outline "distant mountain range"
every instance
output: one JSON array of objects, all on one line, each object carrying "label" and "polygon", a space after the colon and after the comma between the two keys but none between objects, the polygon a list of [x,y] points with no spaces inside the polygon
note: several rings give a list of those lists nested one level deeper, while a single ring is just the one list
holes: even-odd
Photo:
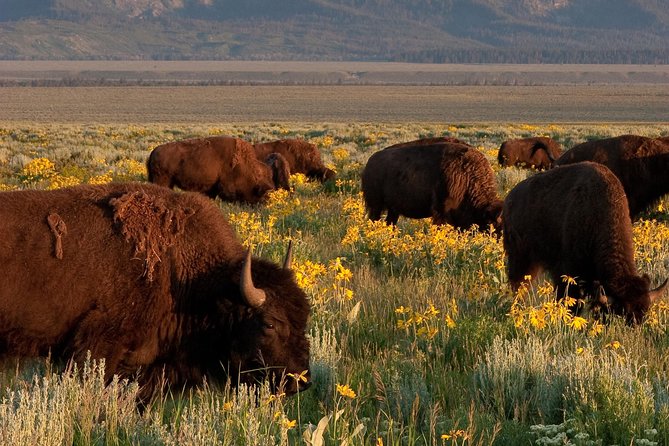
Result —
[{"label": "distant mountain range", "polygon": [[600,63],[669,63],[669,6],[665,0],[0,0],[0,59],[144,59],[343,60],[431,62]]}]

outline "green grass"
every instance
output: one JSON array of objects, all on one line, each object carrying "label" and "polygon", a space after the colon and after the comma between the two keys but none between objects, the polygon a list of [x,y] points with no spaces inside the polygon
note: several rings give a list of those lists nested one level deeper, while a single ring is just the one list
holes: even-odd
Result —
[{"label": "green grass", "polygon": [[[452,134],[482,149],[493,165],[502,195],[532,172],[495,166],[496,150],[504,139],[547,133],[569,146],[591,138],[631,133],[655,136],[668,133],[665,125],[528,126],[524,125],[323,124],[318,126],[260,124],[252,126],[128,125],[0,125],[0,184],[5,188],[51,188],[65,181],[88,182],[103,177],[120,181],[145,179],[141,167],[153,146],[170,140],[215,134],[230,134],[254,140],[304,135],[319,145],[326,161],[336,168],[340,182],[326,185],[296,182],[293,195],[274,199],[262,209],[220,202],[221,208],[256,254],[281,262],[289,238],[295,241],[295,268],[314,307],[310,324],[313,388],[290,399],[272,397],[266,388],[258,390],[204,387],[186,392],[171,388],[141,411],[135,406],[136,384],[120,380],[104,386],[102,363],[88,363],[68,370],[42,363],[17,369],[8,363],[1,374],[0,444],[147,445],[253,444],[364,445],[669,444],[669,362],[664,354],[669,344],[669,305],[659,305],[645,324],[631,328],[616,318],[593,334],[594,321],[586,314],[587,329],[578,330],[568,323],[549,323],[542,330],[531,324],[529,315],[554,298],[537,283],[524,300],[515,300],[507,288],[500,240],[477,232],[458,233],[446,227],[435,231],[427,221],[400,220],[397,230],[368,224],[360,213],[359,173],[372,152],[394,143],[424,136]],[[638,266],[657,283],[669,274],[669,228],[665,210],[647,213],[648,221],[635,223]],[[36,158],[49,158],[53,167],[31,173],[27,167]],[[520,308],[527,317],[519,324],[511,309]],[[349,233],[358,232],[359,240],[343,242]],[[354,395],[336,386],[349,386]]]}]

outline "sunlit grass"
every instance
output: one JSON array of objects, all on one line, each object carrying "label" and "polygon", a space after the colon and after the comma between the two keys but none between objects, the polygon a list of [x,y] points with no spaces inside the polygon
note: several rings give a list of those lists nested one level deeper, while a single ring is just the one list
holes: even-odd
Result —
[{"label": "sunlit grass", "polygon": [[[290,399],[272,396],[266,388],[255,391],[205,387],[190,392],[171,389],[140,411],[135,404],[136,389],[132,382],[115,381],[105,387],[100,377],[101,363],[82,370],[37,372],[34,379],[7,366],[1,377],[4,385],[0,407],[0,444],[113,444],[186,445],[190,444],[429,445],[548,444],[558,437],[576,444],[631,444],[635,441],[669,443],[669,362],[665,353],[669,340],[669,303],[657,302],[642,326],[628,327],[621,318],[611,317],[606,323],[590,312],[571,314],[569,300],[558,300],[553,286],[540,280],[515,295],[507,287],[502,241],[483,231],[458,231],[449,226],[435,227],[427,220],[400,220],[396,228],[367,220],[360,190],[359,173],[371,154],[385,146],[422,137],[451,135],[469,142],[483,152],[494,168],[501,196],[534,172],[497,166],[496,150],[505,139],[541,135],[552,137],[568,147],[591,138],[630,133],[655,136],[667,133],[666,126],[552,125],[369,124],[355,123],[313,126],[276,124],[200,126],[130,125],[53,126],[0,124],[0,189],[52,189],[82,183],[146,180],[144,163],[152,147],[167,141],[198,136],[225,134],[256,140],[301,136],[318,145],[325,162],[338,173],[337,181],[323,185],[296,174],[291,179],[292,192],[274,191],[263,206],[218,203],[244,244],[256,254],[281,263],[289,240],[294,246],[293,272],[313,305],[309,328],[313,388]],[[669,275],[669,200],[664,198],[633,227],[637,265],[656,285]]]}]

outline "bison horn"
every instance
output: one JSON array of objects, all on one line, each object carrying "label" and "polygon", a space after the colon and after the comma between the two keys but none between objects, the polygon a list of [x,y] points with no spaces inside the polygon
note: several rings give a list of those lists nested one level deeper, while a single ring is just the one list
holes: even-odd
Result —
[{"label": "bison horn", "polygon": [[261,289],[256,288],[253,283],[251,272],[251,266],[252,260],[251,251],[249,248],[244,262],[240,279],[240,290],[243,297],[250,306],[254,308],[259,308],[264,304],[266,297],[265,292]]},{"label": "bison horn", "polygon": [[669,279],[665,279],[665,281],[659,286],[655,289],[649,292],[651,302],[653,302],[657,300],[661,297],[665,290],[667,286]]},{"label": "bison horn", "polygon": [[289,240],[287,251],[283,265],[283,268],[287,270],[291,268],[292,262],[292,240]]}]

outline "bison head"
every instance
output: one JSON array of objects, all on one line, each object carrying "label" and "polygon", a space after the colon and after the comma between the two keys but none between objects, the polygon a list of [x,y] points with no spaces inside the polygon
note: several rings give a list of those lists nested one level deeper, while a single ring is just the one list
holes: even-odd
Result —
[{"label": "bison head", "polygon": [[271,168],[274,187],[277,189],[281,188],[286,190],[290,190],[289,180],[290,178],[290,165],[284,156],[275,152],[267,156],[265,163]]},{"label": "bison head", "polygon": [[[249,250],[243,264],[240,279],[240,291],[246,305],[235,336],[236,340],[232,345],[231,372],[238,372],[240,382],[252,384],[268,379],[274,393],[283,392],[290,395],[306,389],[311,385],[309,367],[309,343],[306,337],[306,325],[310,310],[306,296],[302,290],[298,287],[290,270],[290,246],[283,268],[262,260],[252,261]],[[253,276],[257,277],[258,287],[254,283]],[[254,270],[252,274],[252,262]]]},{"label": "bison head", "polygon": [[605,296],[599,298],[601,303],[608,304],[615,314],[624,315],[628,323],[632,324],[641,322],[643,318],[651,306],[657,299],[661,298],[666,288],[669,279],[665,279],[664,283],[653,290],[649,290],[650,284],[650,278],[645,274],[641,277],[634,277],[629,279],[623,295],[615,297],[610,303]]}]

